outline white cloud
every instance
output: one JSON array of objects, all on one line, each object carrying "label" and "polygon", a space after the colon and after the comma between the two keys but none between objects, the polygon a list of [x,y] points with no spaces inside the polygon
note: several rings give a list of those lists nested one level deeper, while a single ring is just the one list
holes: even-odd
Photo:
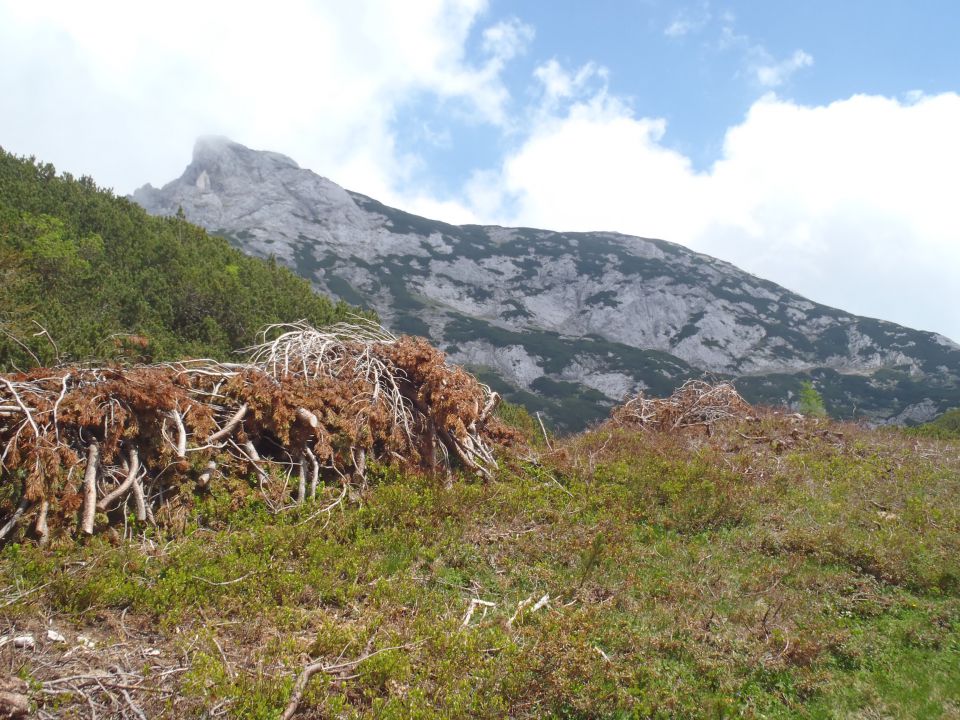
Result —
[{"label": "white cloud", "polygon": [[763,89],[772,89],[784,85],[797,71],[814,65],[814,57],[802,49],[797,49],[788,57],[778,61],[762,43],[755,42],[748,34],[740,32],[736,29],[737,19],[733,13],[726,11],[720,17],[720,33],[713,47],[720,52],[733,52],[740,55],[743,66],[742,71],[737,72],[738,77],[746,76]]},{"label": "white cloud", "polygon": [[719,38],[716,45],[717,49],[722,50],[729,50],[739,48],[750,48],[750,38],[745,34],[741,33],[736,30],[736,18],[735,14],[729,11],[725,11],[720,15],[721,28]]},{"label": "white cloud", "polygon": [[540,82],[543,92],[543,104],[552,109],[561,101],[569,99],[582,94],[591,80],[598,80],[605,85],[608,72],[605,68],[591,62],[582,66],[574,73],[568,72],[556,59],[552,59],[534,69],[534,77]]},{"label": "white cloud", "polygon": [[754,104],[741,124],[728,130],[721,159],[706,172],[695,172],[688,157],[664,146],[665,121],[635,116],[625,104],[603,91],[578,100],[562,113],[538,120],[525,141],[495,171],[475,176],[468,193],[481,217],[495,214],[498,222],[570,230],[612,230],[675,241],[726,260],[826,304],[920,328],[939,331],[960,341],[960,317],[943,294],[960,282],[960,229],[955,220],[956,190],[960,184],[960,95],[950,93],[901,101],[882,97],[856,96],[824,106],[804,106],[768,94]]},{"label": "white cloud", "polygon": [[663,31],[666,36],[672,38],[677,38],[701,31],[705,28],[712,18],[709,3],[705,2],[696,7],[682,9],[675,14],[673,20]]},{"label": "white cloud", "polygon": [[504,63],[524,52],[529,44],[534,38],[535,32],[533,27],[515,18],[500,22],[484,30],[482,36],[483,49],[500,62]]},{"label": "white cloud", "polygon": [[670,37],[680,37],[686,35],[692,28],[688,20],[678,18],[671,22],[664,30],[664,34]]},{"label": "white cloud", "polygon": [[776,62],[764,51],[760,51],[763,55],[762,60],[753,64],[752,71],[758,83],[762,86],[768,88],[778,87],[785,83],[796,71],[813,65],[813,57],[804,51],[797,49],[789,58]]},{"label": "white cloud", "polygon": [[468,36],[485,11],[486,0],[428,0],[412,3],[375,0],[356,2],[281,0],[271,3],[172,0],[159,4],[108,0],[94,4],[55,0],[41,3],[0,2],[0,140],[8,150],[39,155],[70,171],[92,174],[98,181],[125,193],[146,180],[160,183],[180,174],[198,134],[222,133],[253,147],[278,150],[345,185],[390,201],[416,163],[398,151],[392,127],[398,108],[426,94],[463,109],[477,122],[503,124],[509,95],[500,78],[504,65],[530,41],[532,29],[513,19],[482,32],[483,57],[473,62],[464,55]]}]

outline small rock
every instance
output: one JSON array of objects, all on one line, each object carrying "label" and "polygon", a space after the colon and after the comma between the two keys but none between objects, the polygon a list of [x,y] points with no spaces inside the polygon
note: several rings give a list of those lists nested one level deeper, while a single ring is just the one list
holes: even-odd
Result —
[{"label": "small rock", "polygon": [[18,636],[13,638],[14,648],[31,650],[35,648],[36,642],[32,635],[27,634],[27,635]]},{"label": "small rock", "polygon": [[142,651],[144,656],[152,657],[156,657],[162,654],[160,650],[153,648],[146,648]]},{"label": "small rock", "polygon": [[59,643],[66,643],[67,641],[64,635],[53,629],[48,629],[46,634],[49,641]]}]

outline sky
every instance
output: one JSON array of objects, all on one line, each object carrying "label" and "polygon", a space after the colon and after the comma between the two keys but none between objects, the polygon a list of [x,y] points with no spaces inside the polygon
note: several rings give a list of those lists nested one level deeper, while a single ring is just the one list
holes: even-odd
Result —
[{"label": "sky", "polygon": [[960,6],[955,0],[699,0],[692,2],[657,0],[379,0],[167,1],[159,3],[0,0],[0,146],[19,155],[32,155],[124,194],[147,182],[158,186],[182,174],[198,135],[219,134],[256,149],[278,151],[341,185],[417,214],[453,222],[530,226],[569,231],[604,230],[665,239],[723,259],[824,304],[960,339],[956,293],[960,274],[960,53],[955,48]]}]

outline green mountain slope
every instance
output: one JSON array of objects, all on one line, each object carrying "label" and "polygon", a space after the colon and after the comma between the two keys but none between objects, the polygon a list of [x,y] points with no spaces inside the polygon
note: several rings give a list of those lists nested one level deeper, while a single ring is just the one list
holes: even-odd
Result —
[{"label": "green mountain slope", "polygon": [[122,357],[159,360],[185,356],[227,358],[235,348],[251,344],[260,328],[269,323],[305,318],[316,326],[346,318],[352,309],[344,303],[335,303],[313,291],[309,283],[274,262],[251,258],[181,218],[153,218],[137,205],[98,187],[91,178],[57,174],[52,165],[12,156],[0,149],[0,371],[70,360]]}]

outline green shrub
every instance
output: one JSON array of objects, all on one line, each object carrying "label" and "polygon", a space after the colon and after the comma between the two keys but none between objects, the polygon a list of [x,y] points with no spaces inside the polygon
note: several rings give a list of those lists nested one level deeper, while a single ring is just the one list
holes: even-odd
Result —
[{"label": "green shrub", "polygon": [[944,413],[934,420],[911,429],[910,432],[921,436],[942,439],[960,439],[960,408],[955,408]]},{"label": "green shrub", "polygon": [[813,417],[825,417],[827,413],[822,396],[815,388],[811,381],[803,381],[800,393],[798,410],[802,414]]},{"label": "green shrub", "polygon": [[227,242],[179,218],[150,217],[141,207],[98,187],[88,178],[75,179],[68,174],[57,176],[53,166],[15,157],[0,149],[0,371],[71,360],[127,359],[141,361],[205,357],[231,359],[235,349],[253,344],[260,329],[267,324],[305,319],[317,326],[348,319],[353,309],[315,293],[308,282],[275,262],[248,257]]}]

